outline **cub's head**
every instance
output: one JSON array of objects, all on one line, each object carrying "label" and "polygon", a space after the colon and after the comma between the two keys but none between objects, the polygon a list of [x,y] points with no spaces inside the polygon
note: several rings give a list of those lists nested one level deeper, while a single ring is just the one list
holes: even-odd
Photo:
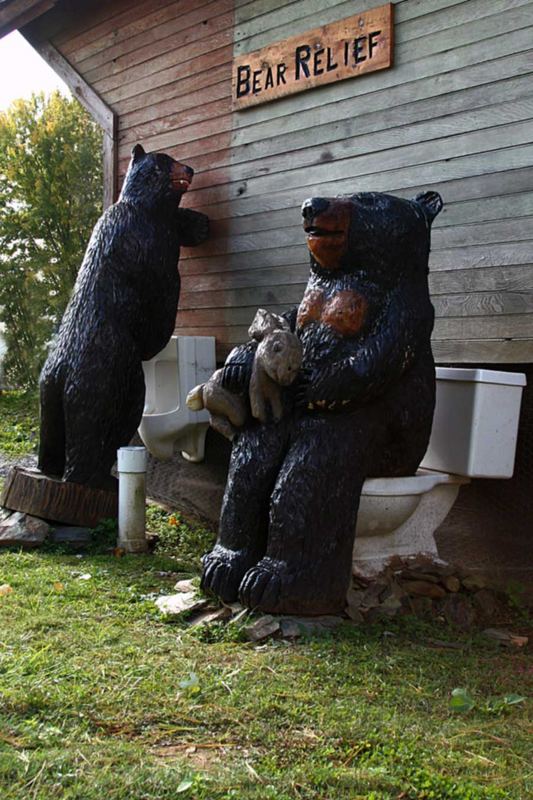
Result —
[{"label": "cub's head", "polygon": [[190,186],[194,173],[192,168],[177,161],[163,153],[146,153],[141,145],[137,144],[133,147],[130,163],[125,178],[121,194],[121,198],[142,202],[146,204],[152,203],[156,205],[169,201],[178,206],[183,195]]},{"label": "cub's head", "polygon": [[398,276],[427,265],[429,251],[431,223],[443,206],[441,196],[437,192],[428,191],[408,200],[385,194],[369,192],[330,198],[316,197],[305,200],[302,206],[303,226],[305,231],[312,264],[317,270],[351,272],[362,271],[372,278],[393,282]]},{"label": "cub's head", "polygon": [[296,377],[301,366],[302,358],[302,348],[299,338],[293,333],[286,330],[276,330],[265,335],[258,346],[255,357],[270,378],[280,385],[287,386],[293,382]]},{"label": "cub's head", "polygon": [[250,337],[259,342],[255,358],[270,378],[280,385],[286,386],[293,382],[300,368],[302,359],[302,347],[300,341],[295,334],[290,331],[290,326],[287,320],[281,316],[259,307],[248,331]]}]

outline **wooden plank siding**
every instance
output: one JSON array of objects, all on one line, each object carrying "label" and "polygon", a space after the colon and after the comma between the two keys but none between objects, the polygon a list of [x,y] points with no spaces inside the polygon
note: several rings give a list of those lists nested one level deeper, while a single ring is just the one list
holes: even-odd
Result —
[{"label": "wooden plank siding", "polygon": [[437,360],[444,362],[516,363],[533,361],[533,0],[395,0],[395,67],[236,112],[231,110],[231,69],[233,57],[379,5],[378,0],[353,0],[327,3],[322,0],[143,0],[139,2],[62,0],[30,27],[32,35],[51,42],[118,117],[118,174],[124,174],[132,145],[140,140],[146,148],[164,150],[195,167],[196,177],[185,204],[206,212],[212,220],[212,239],[203,247],[183,252],[180,270],[183,280],[176,332],[217,337],[219,359],[244,338],[257,306],[280,310],[299,301],[308,272],[308,259],[298,209],[306,196],[370,190],[385,191],[408,197],[427,187],[440,191],[447,205],[434,226],[430,267],[430,286],[436,311],[434,348]]}]

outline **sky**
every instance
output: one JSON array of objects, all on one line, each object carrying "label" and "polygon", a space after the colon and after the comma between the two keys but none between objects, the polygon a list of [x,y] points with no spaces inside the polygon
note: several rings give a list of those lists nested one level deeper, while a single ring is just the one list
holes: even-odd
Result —
[{"label": "sky", "polygon": [[67,93],[67,87],[46,63],[18,32],[13,32],[0,40],[0,92],[0,111],[6,110],[12,101],[19,98],[28,98],[32,92],[44,91],[48,93],[56,89],[60,89]]}]

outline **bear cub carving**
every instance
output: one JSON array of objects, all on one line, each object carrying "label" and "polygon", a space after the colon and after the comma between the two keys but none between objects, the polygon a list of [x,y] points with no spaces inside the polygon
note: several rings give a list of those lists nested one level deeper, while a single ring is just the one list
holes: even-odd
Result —
[{"label": "bear cub carving", "polygon": [[[253,363],[249,389],[249,403],[252,416],[262,422],[266,422],[271,414],[274,420],[280,420],[283,412],[281,387],[290,385],[296,378],[301,364],[302,350],[300,341],[296,335],[290,331],[290,325],[283,317],[263,309],[258,310],[247,333],[258,343]],[[219,368],[207,382],[193,388],[189,393],[186,399],[187,406],[196,411],[206,408],[210,413],[210,425],[221,434],[230,440],[234,439],[238,429],[244,425],[249,415],[248,403],[245,397],[231,392],[222,386],[224,370]]]},{"label": "bear cub carving", "polygon": [[144,405],[145,387],[141,361],[150,359],[166,345],[174,329],[180,288],[178,265],[181,246],[193,246],[204,242],[208,235],[208,217],[197,212],[178,207],[192,180],[194,170],[163,153],[148,153],[138,144],[133,149],[130,163],[118,201],[104,212],[93,230],[70,300],[40,378],[41,410],[41,433],[38,465],[42,473],[97,488],[114,488],[115,482],[110,473],[118,448],[129,443],[140,422]]}]

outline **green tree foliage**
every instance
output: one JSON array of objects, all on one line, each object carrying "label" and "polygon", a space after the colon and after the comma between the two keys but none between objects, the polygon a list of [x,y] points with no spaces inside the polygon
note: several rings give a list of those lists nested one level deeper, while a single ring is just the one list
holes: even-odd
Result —
[{"label": "green tree foliage", "polygon": [[0,321],[7,348],[4,367],[6,383],[20,387],[35,386],[48,346],[65,308],[92,228],[102,209],[102,184],[101,131],[76,100],[55,92],[47,98],[42,93],[33,95],[30,100],[16,100],[7,111],[0,114]]}]

